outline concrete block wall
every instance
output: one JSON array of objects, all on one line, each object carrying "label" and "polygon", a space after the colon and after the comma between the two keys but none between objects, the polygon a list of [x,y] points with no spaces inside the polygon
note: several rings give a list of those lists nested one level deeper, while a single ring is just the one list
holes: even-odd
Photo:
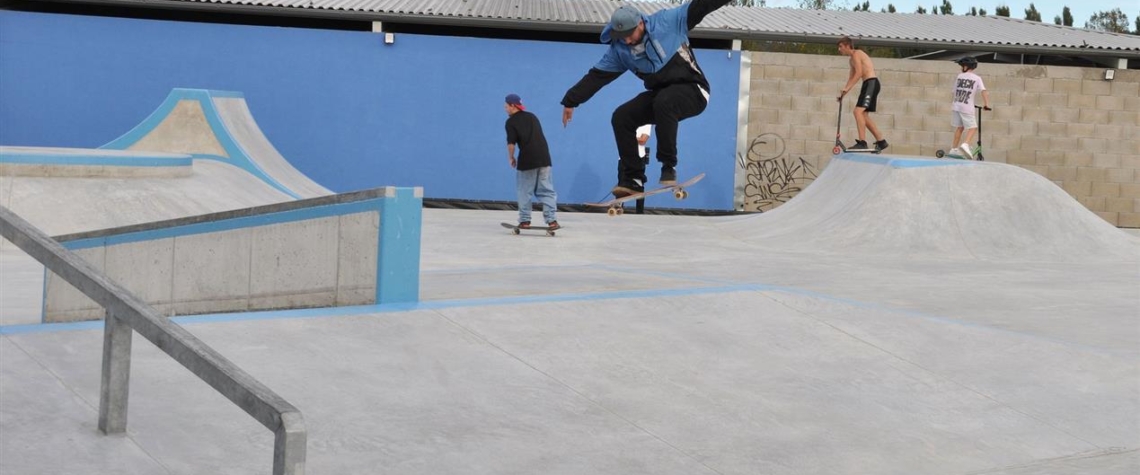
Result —
[{"label": "concrete block wall", "polygon": [[[982,117],[982,137],[986,160],[1017,165],[1045,176],[1106,221],[1120,227],[1140,227],[1140,70],[1116,70],[1114,81],[1103,80],[1105,68],[982,64],[977,68],[989,91],[994,110]],[[744,182],[743,209],[748,210],[772,210],[804,187],[828,164],[835,139],[838,104],[834,98],[848,78],[848,57],[759,52],[751,52],[748,136],[749,154],[738,162]],[[936,150],[952,147],[953,128],[950,124],[950,90],[959,68],[951,62],[874,58],[875,68],[883,86],[874,120],[891,144],[887,153],[933,157]],[[856,129],[851,112],[855,94],[848,94],[843,103],[842,140],[848,145],[856,139]]]},{"label": "concrete block wall", "polygon": [[[334,203],[336,196],[262,207],[255,213],[230,212],[101,232],[95,237],[63,238],[66,246],[165,315],[186,315],[221,312],[413,302],[418,300],[419,218],[422,199],[419,189],[386,188],[386,196]],[[45,279],[44,322],[92,320],[102,318],[104,309],[51,272]],[[399,247],[399,258],[385,260],[385,247]]]}]

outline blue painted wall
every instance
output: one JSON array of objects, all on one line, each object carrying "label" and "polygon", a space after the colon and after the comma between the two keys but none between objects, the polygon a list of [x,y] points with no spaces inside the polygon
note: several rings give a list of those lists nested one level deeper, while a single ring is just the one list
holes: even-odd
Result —
[{"label": "blue painted wall", "polygon": [[[464,38],[398,34],[394,45],[383,45],[382,36],[374,33],[124,19],[0,11],[0,145],[96,147],[111,141],[147,117],[175,87],[242,91],[263,132],[294,166],[324,186],[342,192],[387,185],[424,187],[426,197],[514,201],[514,173],[506,161],[503,96],[515,91],[543,123],[555,163],[555,184],[563,203],[602,200],[616,180],[616,151],[608,121],[614,108],[643,90],[640,81],[628,73],[578,109],[569,128],[561,127],[561,96],[602,56],[605,46],[535,41]],[[661,198],[657,205],[709,209],[732,209],[739,57],[726,51],[698,50],[697,56],[711,83],[713,98],[703,115],[683,122],[679,141],[681,178],[704,171],[708,176],[684,203]],[[656,179],[656,166],[651,164],[650,179]]]}]

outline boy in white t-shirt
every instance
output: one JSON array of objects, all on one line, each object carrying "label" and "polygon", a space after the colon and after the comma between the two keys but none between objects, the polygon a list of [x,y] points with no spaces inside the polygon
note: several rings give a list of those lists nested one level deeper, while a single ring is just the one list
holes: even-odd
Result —
[{"label": "boy in white t-shirt", "polygon": [[[953,90],[952,115],[952,125],[956,127],[953,143],[960,144],[959,149],[962,154],[970,159],[974,158],[969,145],[973,135],[978,126],[975,114],[975,99],[979,91],[984,99],[984,110],[990,110],[989,96],[981,77],[973,72],[978,64],[977,59],[970,57],[965,57],[956,61],[960,66],[962,72],[956,78]],[[962,134],[965,129],[965,138],[961,143]]]}]

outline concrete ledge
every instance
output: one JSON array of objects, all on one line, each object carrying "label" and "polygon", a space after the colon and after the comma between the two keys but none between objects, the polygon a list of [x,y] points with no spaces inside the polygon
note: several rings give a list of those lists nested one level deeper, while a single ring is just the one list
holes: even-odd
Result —
[{"label": "concrete ledge", "polygon": [[192,175],[192,156],[185,154],[115,150],[42,147],[20,147],[0,146],[0,176],[69,177],[181,177]]},{"label": "concrete ledge", "polygon": [[[419,301],[419,256],[422,189],[386,187],[371,190],[58,237],[59,241],[164,314],[177,315],[260,310],[341,306]],[[45,277],[44,319],[45,323],[102,319],[102,308],[51,273]]]}]

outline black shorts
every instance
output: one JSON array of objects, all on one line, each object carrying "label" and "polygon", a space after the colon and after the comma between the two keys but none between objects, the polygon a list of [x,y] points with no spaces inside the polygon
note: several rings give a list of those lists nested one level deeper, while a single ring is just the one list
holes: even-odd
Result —
[{"label": "black shorts", "polygon": [[876,112],[877,98],[881,88],[878,78],[870,78],[863,81],[860,93],[855,108],[865,108],[866,112]]}]

